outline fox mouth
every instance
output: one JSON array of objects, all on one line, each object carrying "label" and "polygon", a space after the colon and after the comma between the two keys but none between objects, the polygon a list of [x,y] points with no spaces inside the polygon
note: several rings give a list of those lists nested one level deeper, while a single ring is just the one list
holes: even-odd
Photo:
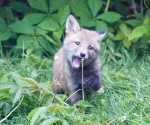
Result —
[{"label": "fox mouth", "polygon": [[77,69],[78,68],[80,67],[81,62],[81,58],[74,56],[72,58],[72,67]]}]

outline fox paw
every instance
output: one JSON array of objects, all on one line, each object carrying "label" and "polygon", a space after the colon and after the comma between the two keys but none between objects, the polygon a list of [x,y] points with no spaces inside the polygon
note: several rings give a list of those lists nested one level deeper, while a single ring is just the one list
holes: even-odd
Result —
[{"label": "fox paw", "polygon": [[100,78],[96,75],[92,75],[86,78],[84,78],[84,84],[85,88],[92,89],[96,90],[100,88],[101,83],[100,82]]}]

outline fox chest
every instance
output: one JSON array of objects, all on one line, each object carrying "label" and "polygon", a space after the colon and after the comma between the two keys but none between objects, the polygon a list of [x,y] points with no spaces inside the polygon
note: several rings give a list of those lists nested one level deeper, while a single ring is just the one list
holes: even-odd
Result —
[{"label": "fox chest", "polygon": [[[78,69],[70,69],[70,74],[71,72],[70,76],[71,74],[71,79],[73,84],[81,84],[82,80],[82,69],[80,68]],[[86,78],[94,74],[96,74],[97,70],[95,67],[84,67],[83,74],[83,78]]]}]

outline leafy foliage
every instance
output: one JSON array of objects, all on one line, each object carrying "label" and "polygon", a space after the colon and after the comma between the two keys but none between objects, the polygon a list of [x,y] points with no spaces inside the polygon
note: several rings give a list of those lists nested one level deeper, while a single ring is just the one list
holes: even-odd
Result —
[{"label": "leafy foliage", "polygon": [[[149,28],[147,27],[150,23],[150,19],[147,15],[147,17],[144,18],[144,16],[142,20],[136,20],[137,21],[139,22],[136,24],[133,23],[135,20],[131,20],[127,21],[126,22],[121,24],[119,28],[120,29],[118,33],[117,34],[114,39],[117,40],[121,40],[123,41],[123,45],[128,48],[132,45],[132,43],[137,45],[135,45],[138,49],[141,45],[142,48],[145,48],[149,43],[149,39],[150,39],[148,34],[150,33]],[[134,28],[131,27],[130,29],[128,25],[130,25],[134,27]],[[142,41],[145,40],[147,41]],[[136,25],[136,28],[135,26]]]},{"label": "leafy foliage", "polygon": [[[1,57],[6,50],[10,50],[15,48],[15,53],[11,53],[15,56],[21,55],[24,53],[33,54],[40,57],[43,55],[49,56],[55,52],[55,50],[61,46],[65,27],[65,22],[69,14],[75,15],[79,20],[81,26],[86,27],[93,30],[106,29],[107,31],[107,36],[106,41],[113,41],[117,45],[115,41],[119,41],[119,44],[123,44],[128,50],[131,46],[135,46],[137,48],[145,48],[149,43],[149,25],[150,15],[148,10],[145,15],[140,14],[136,14],[128,15],[130,14],[127,9],[125,13],[120,13],[120,9],[125,8],[122,1],[117,2],[117,5],[115,6],[115,2],[106,3],[101,0],[75,0],[77,1],[71,0],[61,0],[61,2],[58,0],[57,1],[51,0],[48,1],[44,0],[38,1],[32,0],[28,0],[25,2],[15,0],[9,3],[8,5],[1,7],[0,12],[0,41],[5,41],[2,42],[1,55]],[[131,16],[128,20],[125,16]],[[109,5],[104,9],[105,4]],[[130,4],[127,1],[126,4]]]}]

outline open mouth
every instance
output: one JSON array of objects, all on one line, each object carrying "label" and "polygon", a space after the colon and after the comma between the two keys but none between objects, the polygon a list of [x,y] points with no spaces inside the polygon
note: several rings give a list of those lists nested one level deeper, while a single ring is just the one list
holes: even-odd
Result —
[{"label": "open mouth", "polygon": [[79,68],[81,63],[81,58],[74,56],[72,58],[72,67],[75,68]]}]

